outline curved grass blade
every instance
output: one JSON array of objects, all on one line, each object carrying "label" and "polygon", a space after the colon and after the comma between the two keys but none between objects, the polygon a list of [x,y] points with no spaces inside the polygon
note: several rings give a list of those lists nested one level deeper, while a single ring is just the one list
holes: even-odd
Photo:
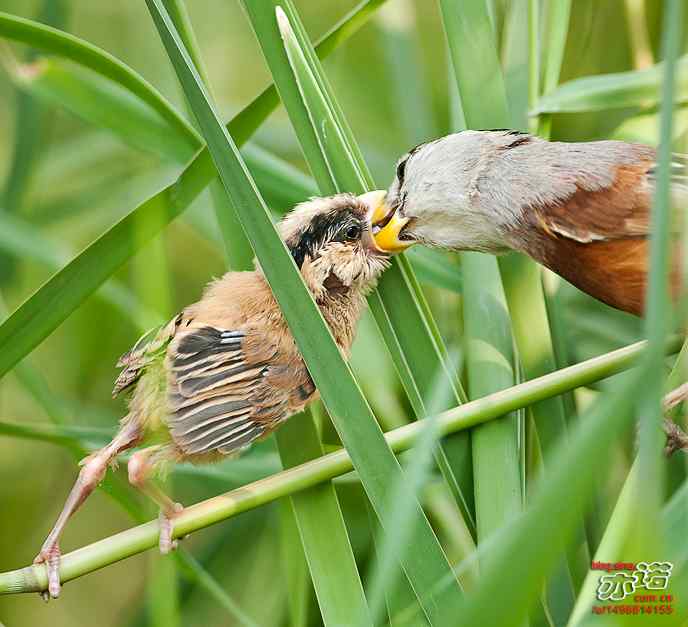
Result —
[{"label": "curved grass blade", "polygon": [[[474,270],[463,273],[465,291],[473,296],[464,305],[464,321],[469,344],[482,348],[486,344],[498,354],[501,367],[485,368],[480,351],[467,352],[467,372],[478,388],[471,395],[486,393],[510,384],[515,374],[503,371],[512,360],[512,331],[518,348],[518,355],[525,378],[534,378],[552,371],[554,367],[553,352],[539,270],[532,260],[514,256],[497,261],[493,258],[475,253],[463,253],[462,266],[468,264]],[[509,111],[504,84],[484,3],[476,2],[458,5],[447,0],[440,1],[464,116],[469,128],[498,128],[510,126],[511,118],[518,124],[519,111]],[[516,497],[526,498],[514,486],[520,475],[515,434],[506,419],[500,435],[493,433],[479,450],[473,449],[475,467],[482,466],[482,477],[475,480],[485,486],[493,485],[482,505],[496,518],[486,527],[493,530],[520,506]],[[544,444],[549,459],[555,440],[564,433],[565,421],[561,399],[549,400],[530,409],[538,425],[548,437]],[[563,561],[548,586],[548,601],[558,620],[567,615],[573,605],[574,595],[568,565]],[[508,476],[512,490],[499,493],[505,498],[511,493],[512,503],[502,502],[502,510],[496,509],[489,495],[500,488]],[[490,302],[483,307],[492,307],[492,328],[486,328],[482,321],[483,309],[479,304],[486,299],[485,293],[490,293]],[[505,292],[510,317],[501,313]],[[503,446],[514,453],[510,460],[501,452]],[[491,424],[485,431],[497,431]],[[472,370],[481,374],[473,378]]]},{"label": "curved grass blade", "polygon": [[[664,70],[663,64],[658,64],[646,70],[633,71],[585,77],[569,81],[541,97],[530,115],[539,115],[543,113],[586,112],[617,108],[655,106],[659,101],[659,91]],[[682,103],[688,101],[688,55],[679,59],[676,64],[676,87],[673,101]]]},{"label": "curved grass blade", "polygon": [[[325,625],[337,626],[348,622],[364,625],[371,622],[358,571],[337,496],[332,483],[324,483],[292,497],[291,501]],[[320,456],[324,453],[312,414],[307,411],[291,419],[276,436],[280,456],[285,467],[291,467]],[[212,184],[215,188],[212,195],[219,223],[226,227],[231,223],[236,225],[232,228],[241,230],[241,224],[235,213],[232,199],[225,193],[221,183],[216,180]],[[165,6],[173,9],[171,16],[174,25],[181,28],[180,37],[186,45],[187,49],[195,47],[195,40],[182,0],[165,0]],[[222,228],[228,252],[236,247],[236,235],[231,228]],[[238,262],[243,266],[251,265],[253,254],[244,255]],[[248,252],[252,253],[249,243],[242,231],[241,249],[248,247]],[[200,69],[198,52],[192,55],[196,69]],[[334,573],[331,568],[332,560],[339,565]],[[221,216],[222,211],[231,213],[231,218]]]},{"label": "curved grass blade", "polygon": [[[497,262],[493,257],[472,253],[461,253],[462,273],[466,298],[463,306],[466,358],[470,397],[476,398],[514,384],[513,343]],[[484,1],[459,4],[444,0],[439,0],[444,27],[451,52],[462,111],[468,126],[487,128],[503,125],[508,118],[505,89],[501,76],[487,5]],[[482,540],[522,508],[522,498],[520,484],[519,455],[513,417],[504,417],[500,422],[477,429],[472,433],[472,451],[478,543]],[[471,93],[471,85],[481,84],[480,97]],[[464,73],[469,67],[470,80]],[[476,68],[480,76],[475,76]]]},{"label": "curved grass blade", "polygon": [[[127,216],[92,243],[70,263],[52,277],[16,310],[0,327],[0,378],[53,331],[94,291],[112,274],[120,268],[145,242],[153,237],[168,223],[185,210],[217,174],[206,149],[198,153],[175,182],[138,206]],[[238,145],[243,144],[277,106],[279,102],[274,86],[270,86],[251,103],[231,120],[228,127]],[[362,4],[345,17],[322,41],[318,48],[318,54],[328,54],[360,28],[370,16],[379,2],[371,1]],[[0,34],[32,42],[31,35],[36,32],[43,34],[42,28],[24,20],[17,21],[11,16],[0,15]],[[52,37],[39,37],[40,46],[55,53],[65,48],[78,59],[80,47],[69,37],[65,40]],[[135,229],[137,221],[147,224],[145,229]],[[9,28],[18,25],[17,31]],[[136,79],[137,85],[144,79]],[[149,220],[154,215],[158,220]]]},{"label": "curved grass blade", "polygon": [[0,37],[23,43],[37,49],[61,56],[81,66],[86,67],[119,84],[145,102],[165,120],[182,138],[191,132],[200,143],[198,136],[189,125],[159,92],[149,83],[125,64],[105,51],[85,41],[67,33],[43,24],[8,14],[0,11]]},{"label": "curved grass blade", "polygon": [[[286,17],[282,19],[280,26],[285,43],[286,52],[268,43],[275,24],[270,20],[269,6],[248,2],[248,8],[257,34],[283,95],[298,92],[297,98],[286,100],[287,109],[296,128],[303,130],[302,148],[314,172],[327,172],[329,176],[318,181],[323,193],[369,189],[373,184],[357,145],[320,66],[316,61],[303,32],[298,16],[290,2],[281,3],[290,16],[296,32],[292,33]],[[453,383],[453,378],[442,358],[441,342],[415,280],[403,260],[397,260],[381,279],[378,293],[373,294],[369,300],[376,321],[392,354],[394,363],[407,391],[417,418],[425,417],[428,412],[424,404],[435,383],[436,372],[441,372],[453,394],[445,399],[445,407],[457,403],[460,399]],[[436,453],[439,464],[467,520],[472,523],[472,503],[463,498],[470,486],[470,465],[466,437],[459,437],[443,443]],[[448,451],[452,452],[458,470],[450,465]],[[278,75],[286,75],[281,83]],[[457,477],[464,482],[460,486]]]},{"label": "curved grass blade", "polygon": [[[566,338],[556,335],[563,332],[561,325],[557,326],[558,301],[544,291],[543,270],[526,257],[518,256],[510,269],[509,288],[513,293],[514,310],[519,309],[522,315],[514,316],[515,331],[526,377],[531,378],[551,371],[558,365],[556,349],[566,345]],[[546,5],[545,20],[534,17],[534,26],[542,21],[544,28],[541,58],[531,69],[544,68],[542,77],[531,76],[530,80],[547,94],[555,88],[559,81],[567,40],[571,10],[571,0],[556,0]],[[567,409],[573,405],[573,398],[557,397],[533,407],[532,413],[545,468],[553,462],[552,453],[558,440],[566,437],[567,425],[571,419]],[[567,549],[571,583],[575,591],[580,588],[590,561],[584,522],[577,530],[575,539]],[[568,583],[569,574],[563,566],[547,590],[551,614],[555,620],[561,622],[570,614],[573,601]],[[537,121],[538,134],[545,139],[549,139],[552,117],[544,114]],[[531,41],[531,54],[540,54],[538,47]],[[541,7],[531,6],[531,10],[537,15]],[[532,328],[539,329],[540,333],[533,333]],[[556,319],[550,320],[550,311]]]},{"label": "curved grass blade", "polygon": [[642,496],[643,506],[639,508],[626,550],[631,560],[640,560],[662,549],[662,538],[657,538],[657,529],[661,527],[659,518],[665,487],[665,468],[662,457],[663,435],[661,424],[663,417],[662,399],[664,384],[662,345],[670,330],[674,315],[669,293],[672,243],[671,163],[672,159],[671,142],[677,61],[682,45],[681,38],[684,4],[681,0],[670,0],[666,3],[663,25],[662,46],[665,60],[661,94],[660,117],[660,143],[657,153],[657,179],[651,214],[651,229],[648,258],[649,269],[645,299],[645,333],[648,340],[646,363],[647,375],[643,382],[643,394],[638,397],[639,427],[638,464],[638,496]]},{"label": "curved grass blade", "polygon": [[[612,443],[631,427],[636,393],[645,373],[643,369],[638,369],[614,391],[597,402],[577,424],[568,442],[560,442],[557,460],[540,486],[527,511],[507,529],[498,534],[485,556],[480,585],[470,597],[466,597],[461,615],[466,624],[514,625],[525,619],[532,604],[537,600],[546,577],[556,565],[561,553],[574,533],[586,502],[593,492],[598,477],[610,465],[611,459],[607,452]],[[551,515],[557,511],[557,525],[552,524]]]},{"label": "curved grass blade", "polygon": [[[298,16],[290,2],[261,3],[252,0],[244,3],[293,124],[297,130],[302,149],[322,194],[332,194],[338,191],[361,192],[372,188],[373,184],[352,133],[332,93],[321,67],[316,61],[302,30]],[[422,402],[432,390],[434,373],[443,371],[451,385],[456,385],[455,404],[464,398],[451,370],[443,358],[445,351],[422,294],[404,258],[397,258],[381,279],[377,290],[369,299],[369,304],[417,417],[421,418],[428,414]],[[445,442],[438,451],[439,463],[470,526],[473,522],[471,492],[470,454],[467,436],[463,435]],[[272,38],[277,31],[273,12],[278,3],[286,11],[296,31],[286,49]],[[452,456],[446,452],[452,447]]]},{"label": "curved grass blade", "polygon": [[77,66],[70,65],[58,58],[44,58],[25,65],[5,64],[18,87],[50,104],[65,108],[90,123],[110,130],[133,147],[153,153],[164,159],[183,163],[188,161],[200,145],[191,129],[183,134],[173,128],[146,103],[119,85],[95,73],[85,71]]}]

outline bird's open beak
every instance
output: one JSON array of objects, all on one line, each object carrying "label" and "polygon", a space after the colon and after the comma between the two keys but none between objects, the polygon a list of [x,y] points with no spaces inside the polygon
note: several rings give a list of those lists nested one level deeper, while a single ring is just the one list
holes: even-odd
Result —
[{"label": "bird's open beak", "polygon": [[401,217],[385,203],[386,191],[382,190],[377,190],[363,194],[358,197],[362,202],[368,206],[373,240],[375,247],[381,252],[388,254],[393,254],[401,252],[411,246],[415,242],[400,240],[400,233],[409,220]]}]

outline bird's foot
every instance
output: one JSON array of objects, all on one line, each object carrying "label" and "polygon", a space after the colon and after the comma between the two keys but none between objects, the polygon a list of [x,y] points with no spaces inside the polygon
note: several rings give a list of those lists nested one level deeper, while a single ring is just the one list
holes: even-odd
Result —
[{"label": "bird's foot", "polygon": [[160,530],[159,541],[159,549],[162,554],[167,554],[176,549],[178,545],[178,541],[176,539],[172,539],[173,527],[173,519],[185,508],[179,503],[174,503],[172,510],[166,512],[161,510],[158,518]]},{"label": "bird's foot", "polygon": [[[682,450],[688,453],[688,435],[673,421],[669,418],[665,417],[663,423],[663,429],[667,438],[664,450],[665,455],[669,457],[678,450]],[[663,400],[663,404],[665,412],[669,412],[675,407],[688,398],[688,381],[673,390],[666,395]]]},{"label": "bird's foot", "polygon": [[45,543],[32,563],[37,564],[45,564],[48,582],[48,588],[40,593],[44,601],[48,601],[59,597],[61,587],[59,571],[60,566],[61,554],[59,546],[56,542]]},{"label": "bird's foot", "polygon": [[666,417],[663,422],[663,429],[666,435],[666,444],[664,450],[665,455],[669,457],[678,450],[681,450],[688,453],[688,436],[676,423]]}]

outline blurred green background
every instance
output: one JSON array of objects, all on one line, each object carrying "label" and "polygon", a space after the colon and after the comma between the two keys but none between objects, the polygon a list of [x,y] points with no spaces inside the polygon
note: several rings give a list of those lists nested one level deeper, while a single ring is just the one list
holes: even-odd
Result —
[{"label": "blurred green background", "polygon": [[[12,217],[0,223],[0,296],[11,312],[65,261],[181,171],[180,166],[137,148],[55,105],[19,90],[6,71],[0,73],[0,210]],[[224,261],[208,192],[118,273],[114,280],[132,290],[145,311],[125,316],[126,307],[114,307],[102,289],[82,306],[25,361],[22,369],[0,381],[0,422],[49,423],[52,411],[70,424],[91,428],[83,438],[96,445],[124,412],[123,402],[110,400],[115,360],[137,339],[148,322],[167,317],[198,297],[205,281],[224,272]],[[452,91],[444,36],[437,5],[429,0],[390,0],[374,19],[324,63],[329,77],[380,188],[389,185],[397,157],[413,145],[450,131]],[[289,602],[285,577],[294,556],[284,549],[290,537],[282,503],[274,503],[210,528],[183,543],[208,570],[257,625],[289,625]],[[0,571],[30,563],[58,513],[78,470],[67,448],[29,438],[0,436]],[[68,626],[96,621],[101,625],[168,625],[151,581],[174,577],[152,550],[67,585],[60,600],[44,606],[36,596],[0,597],[0,621],[6,625]],[[1,1],[1,11],[48,22],[107,50],[150,81],[181,111],[186,111],[176,80],[143,2],[104,3],[79,0]],[[561,80],[646,67],[657,61],[662,2],[629,0],[575,0],[572,11]],[[246,17],[235,0],[198,0],[187,5],[218,106],[227,120],[269,83],[269,74]],[[639,339],[641,322],[594,302],[565,284],[560,289],[572,363]],[[265,159],[264,151],[283,161],[293,186],[256,175],[269,204],[280,213],[315,191],[284,110],[278,110],[251,140],[249,150]],[[371,319],[363,319],[352,362],[377,415],[384,417],[385,427],[402,424],[410,412]],[[270,439],[237,461],[226,462],[207,472],[182,468],[171,475],[177,500],[189,504],[274,472],[280,462]],[[584,140],[613,137],[656,141],[656,118],[638,119],[639,107],[554,116],[553,139]],[[67,551],[133,525],[130,517],[102,491],[98,490],[68,526],[62,546]],[[200,587],[189,582],[181,569],[178,580],[183,626],[239,624]],[[371,556],[368,515],[359,485],[345,478],[337,484],[358,559],[365,565]],[[460,296],[428,280],[422,283],[446,341],[461,364]],[[319,36],[354,5],[350,0],[302,1],[295,2],[312,37]],[[601,479],[598,524],[602,527],[631,463],[630,442],[622,442],[612,451],[614,472]],[[40,56],[21,46],[0,43],[0,58],[7,71],[16,60],[29,61]],[[310,623],[319,625],[319,616],[311,593]],[[500,41],[507,42],[508,26],[497,18]],[[576,398],[585,405],[596,391],[583,389]],[[447,267],[459,272],[454,257],[446,254]],[[507,2],[492,2],[498,17]],[[677,121],[677,146],[682,145],[682,128]]]}]

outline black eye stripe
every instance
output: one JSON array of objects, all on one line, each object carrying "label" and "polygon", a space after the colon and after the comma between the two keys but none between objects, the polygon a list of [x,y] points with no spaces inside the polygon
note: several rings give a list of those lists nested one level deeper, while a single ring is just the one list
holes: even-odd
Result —
[{"label": "black eye stripe", "polygon": [[396,172],[396,176],[399,183],[400,189],[403,184],[405,176],[406,170],[407,165],[412,156],[425,146],[432,142],[424,142],[417,145],[410,149],[406,156],[398,163]]},{"label": "black eye stripe", "polygon": [[397,166],[396,172],[396,176],[399,182],[399,187],[403,184],[405,173],[406,165],[409,158],[408,156],[401,161]]},{"label": "black eye stripe", "polygon": [[319,250],[325,242],[336,241],[344,241],[352,239],[345,234],[353,226],[357,226],[359,230],[359,237],[364,227],[352,209],[348,207],[340,210],[315,216],[306,229],[300,234],[295,242],[288,244],[291,254],[300,269],[307,256],[313,258],[317,255]]}]

